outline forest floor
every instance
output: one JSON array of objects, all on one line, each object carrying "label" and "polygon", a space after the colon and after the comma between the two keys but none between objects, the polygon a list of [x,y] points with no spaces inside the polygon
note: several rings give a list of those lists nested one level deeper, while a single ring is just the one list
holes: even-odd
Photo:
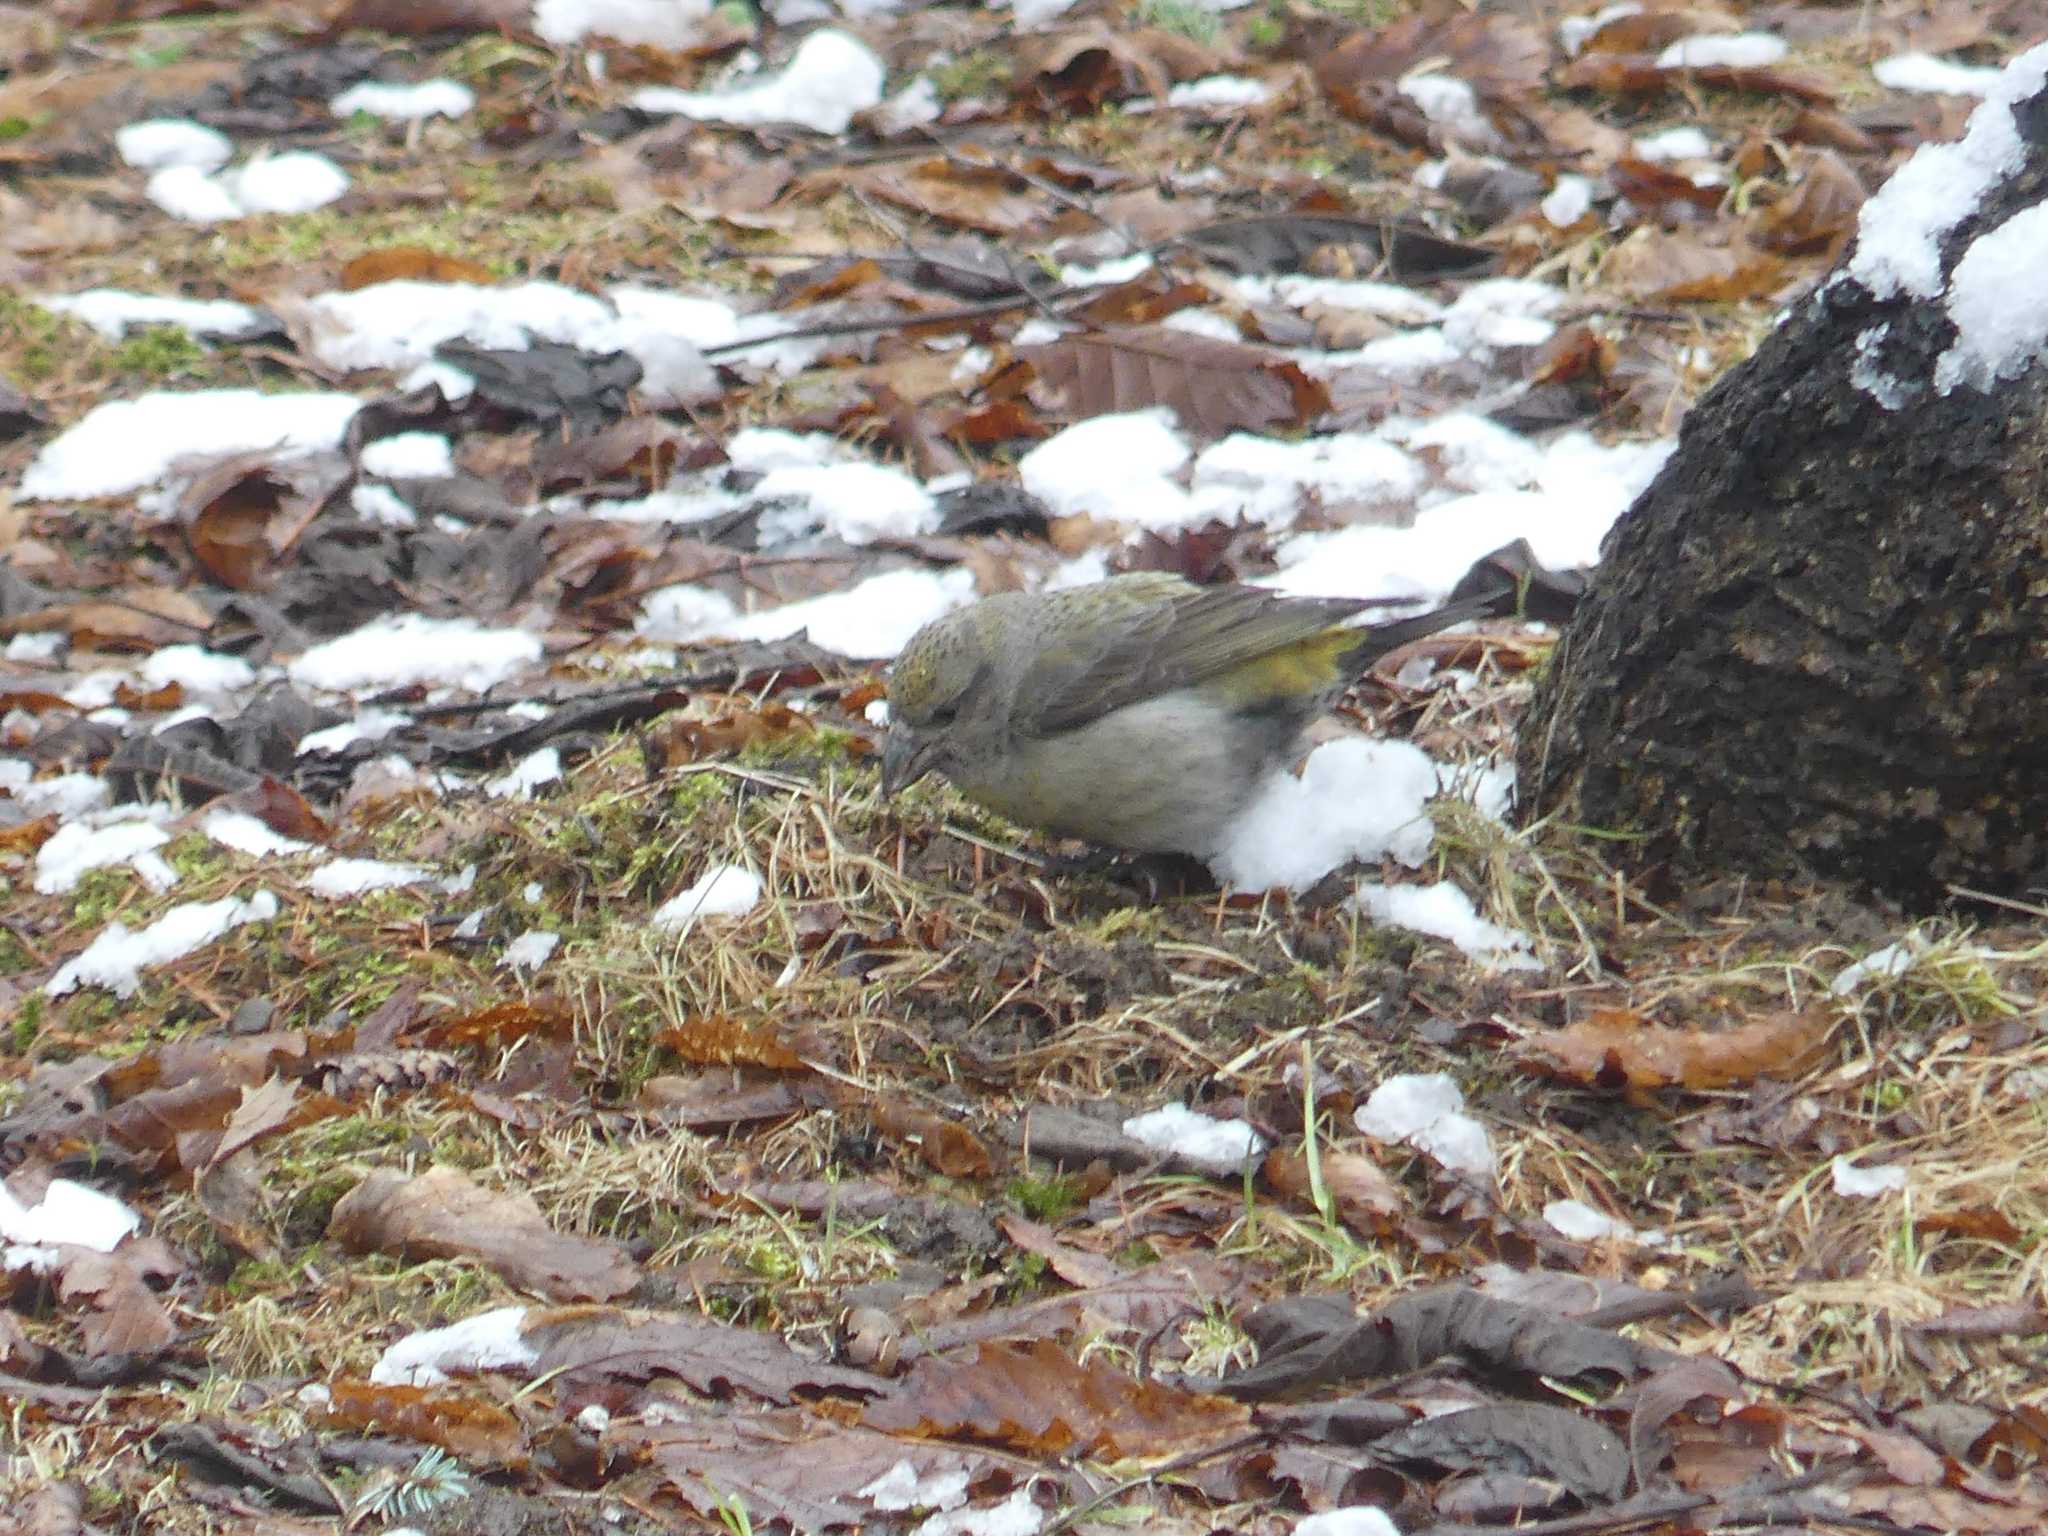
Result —
[{"label": "forest floor", "polygon": [[[1095,568],[1289,580],[1363,522],[1428,531],[1430,509],[1505,496],[1537,549],[1588,482],[1619,511],[1635,468],[1852,238],[1857,206],[1918,143],[1959,133],[1975,98],[1880,85],[1881,61],[1941,54],[1967,92],[2048,26],[2048,6],[1948,3],[1660,7],[1575,28],[1553,7],[1085,5],[1026,30],[1005,9],[915,6],[832,23],[880,61],[900,112],[829,132],[633,110],[645,85],[721,89],[742,47],[779,69],[808,31],[721,6],[686,47],[544,45],[509,4],[84,4],[0,8],[0,387],[0,684],[0,1118],[8,1299],[0,1314],[0,1531],[431,1531],[1292,1529],[1310,1514],[1377,1505],[1400,1531],[1785,1529],[2008,1532],[2048,1529],[2046,911],[2020,906],[1916,917],[1839,892],[1642,866],[1624,838],[1434,801],[1429,852],[1282,891],[1155,893],[977,811],[936,780],[884,802],[874,774],[885,663],[915,606]],[[1013,488],[1020,454],[1084,419],[1165,411],[1198,451],[1234,433],[1350,432],[1401,450],[1418,478],[1394,514],[1309,491],[1254,516],[1136,526],[1109,504],[938,497],[877,531],[821,490],[779,545],[729,451],[742,431],[823,433],[908,483]],[[819,331],[798,356],[733,353],[659,405],[590,361],[464,331],[499,368],[466,403],[421,388],[402,335],[366,364],[340,358],[334,297],[396,280],[503,287],[532,278],[590,296],[627,281]],[[36,491],[61,434],[113,400],[243,389],[359,396],[378,426],[298,455],[253,442],[101,494]],[[1462,765],[1502,764],[1553,631],[1501,620],[1360,682],[1347,721]],[[349,189],[324,207],[189,223],[114,148],[124,125],[170,116],[339,165]],[[1522,944],[1522,967],[1360,915],[1356,877],[1453,884]],[[100,288],[252,305],[260,325],[210,339],[174,322],[111,335],[38,300]],[[465,113],[397,123],[328,104],[362,77],[464,84]],[[309,684],[314,647],[405,614],[457,627],[392,631],[354,683]],[[1134,1138],[1126,1122],[1173,1104],[1236,1123],[1235,1156]],[[379,502],[363,439],[404,427],[453,441],[453,471],[386,470]],[[1456,342],[1459,295],[1500,279],[1498,321],[1417,367],[1395,345]],[[1131,103],[1216,76],[1259,85],[1152,110]],[[1658,62],[1687,37],[1780,38],[1691,61]],[[759,614],[866,593],[792,633]],[[505,631],[536,641],[506,666],[463,647]],[[643,504],[664,492],[725,501],[666,522]]]}]

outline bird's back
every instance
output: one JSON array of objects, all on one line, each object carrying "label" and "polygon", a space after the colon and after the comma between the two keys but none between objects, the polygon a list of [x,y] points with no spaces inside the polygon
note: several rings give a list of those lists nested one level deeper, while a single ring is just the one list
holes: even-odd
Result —
[{"label": "bird's back", "polygon": [[1042,631],[1046,639],[1026,662],[1016,696],[1016,722],[1025,734],[1047,736],[1080,727],[1115,710],[1251,667],[1250,687],[1275,695],[1304,686],[1301,667],[1335,670],[1335,656],[1350,647],[1344,639],[1321,642],[1364,606],[1352,600],[1291,598],[1240,585],[1198,588],[1179,578],[1159,573],[1140,573],[1045,596],[1052,608]]}]

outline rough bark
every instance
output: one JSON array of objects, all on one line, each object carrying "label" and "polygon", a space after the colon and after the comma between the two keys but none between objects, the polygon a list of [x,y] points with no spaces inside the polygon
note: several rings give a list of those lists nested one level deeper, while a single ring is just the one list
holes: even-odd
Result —
[{"label": "rough bark", "polygon": [[1844,879],[1926,906],[1953,884],[2008,894],[2048,877],[2048,535],[2041,503],[2048,452],[2048,376],[2037,346],[2021,372],[1986,389],[1935,386],[1935,362],[1959,334],[1944,305],[1950,274],[1974,238],[2048,197],[2048,91],[2010,107],[2025,157],[1938,245],[1944,294],[1879,296],[1845,269],[1791,310],[1750,360],[1724,378],[1692,411],[1666,468],[1610,535],[1591,593],[1567,629],[1520,735],[1520,776],[1526,805],[1576,822],[1642,835],[1645,853],[1685,865]]}]

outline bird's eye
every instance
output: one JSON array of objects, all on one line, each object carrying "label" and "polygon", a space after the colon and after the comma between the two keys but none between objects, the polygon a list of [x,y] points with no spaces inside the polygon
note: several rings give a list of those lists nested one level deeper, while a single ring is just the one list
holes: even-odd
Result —
[{"label": "bird's eye", "polygon": [[929,724],[941,728],[949,727],[958,719],[960,704],[956,701],[934,709],[929,716]]}]

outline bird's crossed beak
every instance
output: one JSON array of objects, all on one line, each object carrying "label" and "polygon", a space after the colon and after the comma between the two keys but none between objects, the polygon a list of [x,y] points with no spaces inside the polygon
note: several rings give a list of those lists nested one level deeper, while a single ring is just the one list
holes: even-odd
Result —
[{"label": "bird's crossed beak", "polygon": [[909,787],[930,772],[935,764],[936,742],[920,738],[906,726],[898,724],[891,726],[883,752],[880,785],[883,796],[889,797]]}]

